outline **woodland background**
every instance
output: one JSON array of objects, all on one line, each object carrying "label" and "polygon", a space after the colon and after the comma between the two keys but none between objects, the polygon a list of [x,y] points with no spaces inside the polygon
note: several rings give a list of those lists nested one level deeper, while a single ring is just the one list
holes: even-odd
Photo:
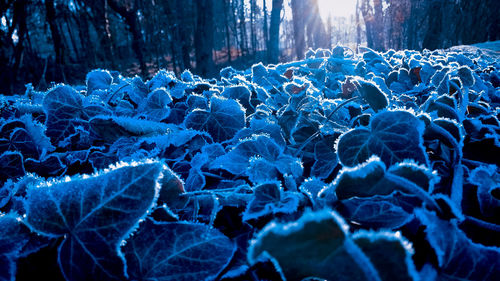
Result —
[{"label": "woodland background", "polygon": [[194,73],[208,77],[216,77],[220,69],[230,65],[239,69],[244,69],[257,62],[274,63],[302,58],[307,48],[330,48],[339,43],[356,50],[358,45],[364,45],[379,51],[391,49],[434,49],[500,39],[500,0],[356,0],[356,13],[348,17],[330,17],[324,21],[319,15],[317,0],[81,0],[0,0],[0,94],[18,94],[24,91],[26,83],[32,83],[36,89],[43,90],[51,86],[51,82],[84,83],[85,75],[90,69],[101,68],[120,71],[123,75],[139,75],[147,80],[162,67],[171,70],[178,74],[184,69],[189,69]]}]

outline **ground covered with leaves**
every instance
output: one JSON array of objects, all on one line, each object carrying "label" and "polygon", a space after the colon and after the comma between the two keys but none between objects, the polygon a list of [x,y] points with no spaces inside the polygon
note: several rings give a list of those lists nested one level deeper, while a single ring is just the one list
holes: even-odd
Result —
[{"label": "ground covered with leaves", "polygon": [[0,96],[0,280],[28,280],[34,277],[49,280],[320,280],[500,280],[500,179],[498,162],[500,158],[500,66],[497,55],[476,50],[374,52],[366,48],[357,56],[349,48],[337,47],[332,50],[309,51],[305,60],[277,65],[255,65],[249,70],[222,69],[220,79],[207,80],[185,71],[179,79],[167,71],[161,71],[149,81],[123,77],[119,73],[99,70],[88,73],[86,86],[57,85],[41,93],[28,85],[25,95]]}]

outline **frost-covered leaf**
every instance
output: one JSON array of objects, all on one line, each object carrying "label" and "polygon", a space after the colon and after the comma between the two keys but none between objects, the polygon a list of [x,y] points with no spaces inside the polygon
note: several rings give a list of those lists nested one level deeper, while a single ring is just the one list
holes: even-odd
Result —
[{"label": "frost-covered leaf", "polygon": [[39,160],[31,159],[30,158],[25,160],[25,167],[26,171],[30,172],[35,173],[43,177],[54,177],[60,175],[66,171],[67,167],[61,160],[59,156],[51,154]]},{"label": "frost-covered leaf", "polygon": [[288,214],[294,213],[297,209],[299,205],[299,196],[291,192],[285,192],[283,191],[279,182],[268,182],[259,185],[254,188],[253,187],[254,193],[253,199],[249,203],[243,215],[243,220],[246,221],[259,218],[267,215]]},{"label": "frost-covered leaf", "polygon": [[[313,277],[331,280],[385,280],[380,277],[387,277],[396,272],[402,275],[395,277],[404,280],[411,280],[414,276],[414,267],[411,261],[411,250],[405,241],[393,234],[385,233],[359,233],[352,236],[347,232],[348,228],[343,219],[332,211],[324,210],[317,212],[307,212],[297,221],[284,224],[272,222],[265,227],[250,244],[248,258],[251,264],[256,262],[259,256],[268,255],[275,259],[279,264],[286,278],[290,280],[301,280],[308,277]],[[384,259],[384,262],[375,260],[378,254],[384,251],[390,259]],[[367,253],[362,252],[365,248]]]},{"label": "frost-covered leaf", "polygon": [[160,88],[153,91],[149,94],[142,107],[139,108],[140,114],[146,117],[147,119],[155,121],[160,121],[168,117],[170,113],[170,108],[167,106],[172,103],[172,98],[168,92],[164,88]]},{"label": "frost-covered leaf", "polygon": [[96,90],[108,90],[113,80],[112,76],[111,75],[108,71],[104,70],[93,70],[87,74],[86,78],[87,90],[87,94],[89,95]]},{"label": "frost-covered leaf", "polygon": [[148,219],[140,225],[139,229],[132,237],[128,239],[126,245],[122,247],[127,263],[127,269],[128,277],[132,280],[156,280],[161,281],[176,280],[212,280],[227,265],[235,250],[235,246],[232,241],[217,230],[202,224],[198,224],[182,222],[175,222],[159,223]]},{"label": "frost-covered leaf", "polygon": [[471,172],[469,179],[470,182],[478,186],[477,193],[477,197],[482,215],[489,217],[496,217],[497,219],[500,214],[500,198],[492,193],[500,191],[500,178],[499,167],[494,165],[490,165],[488,166],[482,166],[475,169]]},{"label": "frost-covered leaf", "polygon": [[419,277],[412,260],[413,249],[406,239],[402,239],[400,233],[396,233],[359,231],[359,232],[353,234],[352,238],[356,244],[370,260],[370,261],[377,270],[381,280],[418,280]]},{"label": "frost-covered leaf", "polygon": [[83,120],[79,119],[83,117],[83,111],[82,98],[72,87],[61,85],[59,85],[49,91],[44,98],[43,103],[44,112],[47,115],[45,124],[47,128],[46,133],[54,145],[56,145],[65,138],[75,132],[74,128],[83,124]]},{"label": "frost-covered leaf", "polygon": [[21,153],[11,151],[7,151],[0,155],[0,182],[3,182],[10,178],[14,179],[23,176],[25,173],[23,162],[23,157]]},{"label": "frost-covered leaf", "polygon": [[[301,161],[289,155],[283,154],[284,148],[280,146],[271,138],[265,135],[254,135],[253,137],[240,141],[234,148],[224,155],[215,159],[210,165],[210,169],[224,169],[236,175],[241,175],[245,173],[252,163],[249,161],[261,161],[256,158],[261,158],[265,160],[269,163],[269,167],[274,166],[277,172],[284,174],[290,174],[298,178],[302,173]],[[273,171],[269,171],[269,173],[273,173]]]},{"label": "frost-covered leaf", "polygon": [[405,193],[418,195],[426,193],[426,191],[431,190],[434,184],[437,180],[436,175],[426,168],[409,161],[397,164],[387,169],[384,163],[377,157],[371,157],[368,161],[353,168],[343,168],[339,173],[333,184],[328,188],[321,192],[326,193],[335,191],[337,198],[341,200],[353,197],[369,197],[377,195],[388,195],[396,191],[400,191]]},{"label": "frost-covered leaf", "polygon": [[233,137],[237,131],[245,127],[245,112],[241,105],[234,100],[221,98],[222,97],[213,96],[210,100],[210,110],[200,109],[196,109],[187,115],[184,123],[187,128],[191,128],[208,132],[213,137],[215,141],[220,142],[225,141]]},{"label": "frost-covered leaf", "polygon": [[250,102],[251,97],[251,93],[249,89],[245,86],[241,85],[237,86],[234,86],[228,87],[227,86],[221,94],[221,96],[235,100],[236,100],[245,108],[247,113],[252,112],[254,108]]},{"label": "frost-covered leaf", "polygon": [[0,212],[0,280],[5,281],[13,281],[17,279],[15,278],[16,272],[16,262],[23,247],[28,243],[29,237],[29,230],[22,222],[20,218],[13,214],[4,214]]},{"label": "frost-covered leaf", "polygon": [[427,164],[428,160],[423,145],[422,135],[424,128],[424,124],[411,113],[404,111],[388,111],[377,114],[373,117],[370,124],[370,128],[357,128],[346,133],[341,136],[337,144],[337,152],[340,160],[343,165],[351,167],[364,162],[373,155],[379,156],[384,163],[389,166],[407,159],[411,159],[421,164]]},{"label": "frost-covered leaf", "polygon": [[168,133],[171,131],[171,126],[167,124],[148,120],[141,120],[136,118],[107,116],[98,116],[90,120],[90,126],[94,133],[100,138],[108,142],[113,142],[121,137],[142,136],[150,136]]},{"label": "frost-covered leaf", "polygon": [[375,83],[368,81],[359,80],[357,81],[359,84],[358,89],[361,96],[370,106],[374,111],[379,111],[387,107],[389,103],[386,95],[382,91]]},{"label": "frost-covered leaf", "polygon": [[[250,245],[248,256],[250,263],[254,263],[261,254],[266,253],[276,259],[288,280],[299,280],[311,276],[333,280],[347,280],[358,279],[363,280],[366,276],[365,268],[361,268],[350,254],[345,245],[347,235],[347,227],[342,219],[336,214],[326,211],[314,213],[310,212],[301,217],[298,221],[286,224],[271,223],[260,232],[257,237]],[[332,264],[337,265],[332,268]]]},{"label": "frost-covered leaf", "polygon": [[439,219],[435,214],[425,210],[420,209],[415,212],[418,218],[426,227],[425,231],[427,236],[427,240],[432,247],[437,257],[438,263],[438,280],[500,280],[500,251],[498,247],[488,247],[472,242],[458,226],[456,220],[446,221]]},{"label": "frost-covered leaf", "polygon": [[395,192],[391,194],[383,196],[378,195],[367,198],[353,197],[348,199],[342,200],[340,211],[344,218],[364,226],[377,229],[396,229],[404,225],[414,218],[411,210],[407,211],[404,208],[406,204],[410,205],[410,209],[414,208],[411,202],[405,202],[403,201],[405,197],[401,194]]},{"label": "frost-covered leaf", "polygon": [[79,176],[62,181],[29,188],[27,192],[26,208],[27,222],[33,230],[51,237],[66,236],[60,247],[58,260],[59,265],[65,277],[70,280],[106,279],[107,280],[122,279],[123,269],[123,262],[117,251],[120,241],[127,236],[140,219],[144,217],[158,195],[158,180],[164,165],[158,162],[122,163],[117,166],[93,176]]},{"label": "frost-covered leaf", "polygon": [[457,69],[457,75],[460,79],[461,82],[463,86],[467,87],[471,87],[475,82],[475,78],[474,78],[472,70],[468,67],[466,66],[464,66]]},{"label": "frost-covered leaf", "polygon": [[325,138],[315,143],[314,148],[314,158],[315,162],[311,168],[311,175],[318,178],[325,179],[330,175],[338,164],[338,160],[337,153],[335,153],[334,146],[330,144],[329,139],[331,138]]}]

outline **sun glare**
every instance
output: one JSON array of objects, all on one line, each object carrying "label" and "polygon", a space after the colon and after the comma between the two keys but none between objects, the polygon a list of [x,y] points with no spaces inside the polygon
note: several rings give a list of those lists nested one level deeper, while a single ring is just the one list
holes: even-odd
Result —
[{"label": "sun glare", "polygon": [[317,0],[320,14],[325,22],[330,14],[333,17],[349,17],[355,13],[356,0]]}]

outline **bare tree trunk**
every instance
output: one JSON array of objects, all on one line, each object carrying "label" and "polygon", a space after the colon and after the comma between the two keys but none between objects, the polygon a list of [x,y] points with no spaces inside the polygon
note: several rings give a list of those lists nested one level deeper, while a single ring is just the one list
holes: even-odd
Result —
[{"label": "bare tree trunk", "polygon": [[240,41],[240,48],[243,56],[247,55],[248,53],[248,43],[246,26],[245,11],[245,2],[244,0],[240,0],[238,7],[239,21],[239,28],[241,40]]},{"label": "bare tree trunk", "polygon": [[212,75],[214,71],[213,51],[214,41],[213,35],[214,31],[214,6],[213,0],[207,0],[203,1],[196,1],[197,13],[197,22],[195,36],[196,66],[197,72],[201,75]]},{"label": "bare tree trunk", "polygon": [[304,18],[304,12],[306,8],[304,4],[304,0],[291,0],[291,4],[293,20],[293,29],[294,33],[295,49],[296,55],[299,60],[304,57],[305,47],[305,28],[306,24]]},{"label": "bare tree trunk", "polygon": [[383,13],[382,0],[373,0],[374,6],[374,11],[373,32],[373,45],[375,50],[380,51],[384,51],[385,49],[384,36]]},{"label": "bare tree trunk", "polygon": [[223,0],[224,18],[225,27],[226,43],[227,53],[228,63],[231,63],[231,48],[230,35],[229,22],[228,13],[229,5],[228,1],[230,0]]},{"label": "bare tree trunk", "polygon": [[374,43],[373,28],[374,17],[371,6],[370,5],[369,0],[361,0],[361,11],[365,24],[366,34],[367,46],[370,48],[374,48]]},{"label": "bare tree trunk", "polygon": [[257,40],[255,30],[255,20],[256,4],[256,0],[250,0],[250,29],[251,43],[251,47],[253,56],[255,56],[256,51],[256,47],[257,43],[256,42]]},{"label": "bare tree trunk", "polygon": [[191,60],[190,56],[191,48],[191,41],[189,36],[189,32],[186,12],[186,5],[190,6],[189,1],[181,0],[176,0],[176,11],[177,16],[176,18],[178,26],[179,35],[180,43],[181,43],[182,57],[184,68],[191,68]]},{"label": "bare tree trunk", "polygon": [[268,57],[269,63],[277,63],[279,60],[279,56],[280,52],[279,47],[279,39],[280,21],[281,21],[280,17],[281,11],[283,7],[283,0],[273,0],[272,3],[271,19],[270,24],[270,28],[269,32],[270,34],[268,50]]},{"label": "bare tree trunk", "polygon": [[147,69],[144,58],[143,49],[144,43],[142,37],[141,29],[139,25],[139,21],[136,9],[136,5],[129,5],[131,6],[123,5],[120,1],[114,0],[109,0],[108,2],[111,8],[121,15],[128,26],[132,35],[132,48],[136,55],[140,65],[140,69],[143,75],[147,75]]},{"label": "bare tree trunk", "polygon": [[263,21],[264,19],[263,27],[264,41],[264,45],[267,51],[269,44],[269,35],[268,18],[268,14],[266,4],[266,0],[263,0]]},{"label": "bare tree trunk", "polygon": [[360,46],[361,44],[361,25],[360,21],[359,16],[360,11],[359,0],[357,0],[356,3],[355,19],[356,25],[356,42],[357,46]]},{"label": "bare tree trunk", "polygon": [[66,82],[64,71],[65,57],[64,47],[62,41],[62,37],[58,28],[56,21],[56,12],[55,7],[54,0],[46,0],[45,3],[46,14],[46,18],[50,28],[54,49],[56,56],[56,65],[59,69],[62,76],[63,81]]}]

